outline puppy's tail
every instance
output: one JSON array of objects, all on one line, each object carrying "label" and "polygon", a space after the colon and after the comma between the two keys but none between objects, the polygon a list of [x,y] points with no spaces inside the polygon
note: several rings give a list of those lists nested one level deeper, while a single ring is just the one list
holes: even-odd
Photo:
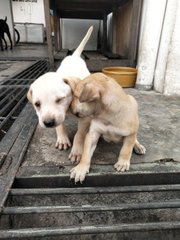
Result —
[{"label": "puppy's tail", "polygon": [[81,56],[81,54],[86,44],[90,37],[93,30],[93,26],[91,26],[88,30],[85,36],[77,48],[72,55],[75,56]]},{"label": "puppy's tail", "polygon": [[6,16],[4,21],[6,22],[7,20],[7,16]]}]

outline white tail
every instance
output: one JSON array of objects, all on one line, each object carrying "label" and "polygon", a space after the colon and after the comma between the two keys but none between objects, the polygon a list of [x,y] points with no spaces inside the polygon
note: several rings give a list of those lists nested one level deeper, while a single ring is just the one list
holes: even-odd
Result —
[{"label": "white tail", "polygon": [[90,37],[93,30],[93,26],[91,26],[88,30],[85,36],[77,48],[72,55],[75,56],[81,56],[81,54],[86,44]]}]

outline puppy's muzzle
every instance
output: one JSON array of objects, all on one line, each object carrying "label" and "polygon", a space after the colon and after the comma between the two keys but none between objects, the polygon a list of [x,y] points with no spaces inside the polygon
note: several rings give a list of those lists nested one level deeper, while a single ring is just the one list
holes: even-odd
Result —
[{"label": "puppy's muzzle", "polygon": [[49,128],[57,126],[56,125],[55,119],[49,119],[44,121],[43,120],[43,124],[45,125],[45,127]]},{"label": "puppy's muzzle", "polygon": [[79,112],[73,111],[71,108],[71,113],[77,117],[80,118],[81,116]]}]

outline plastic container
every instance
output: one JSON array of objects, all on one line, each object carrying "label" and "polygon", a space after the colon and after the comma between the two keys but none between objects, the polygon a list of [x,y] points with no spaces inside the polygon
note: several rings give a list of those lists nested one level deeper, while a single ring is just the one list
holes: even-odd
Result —
[{"label": "plastic container", "polygon": [[102,72],[108,76],[113,78],[114,79],[123,87],[134,87],[135,85],[137,74],[137,70],[136,68],[126,67],[107,67],[102,69]]}]

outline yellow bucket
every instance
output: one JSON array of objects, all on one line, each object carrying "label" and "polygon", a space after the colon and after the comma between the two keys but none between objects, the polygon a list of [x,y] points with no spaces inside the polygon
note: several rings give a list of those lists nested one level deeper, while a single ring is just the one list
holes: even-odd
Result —
[{"label": "yellow bucket", "polygon": [[113,78],[114,79],[123,87],[134,87],[135,85],[137,74],[137,70],[136,68],[126,67],[107,67],[102,69],[102,72],[108,76]]}]

